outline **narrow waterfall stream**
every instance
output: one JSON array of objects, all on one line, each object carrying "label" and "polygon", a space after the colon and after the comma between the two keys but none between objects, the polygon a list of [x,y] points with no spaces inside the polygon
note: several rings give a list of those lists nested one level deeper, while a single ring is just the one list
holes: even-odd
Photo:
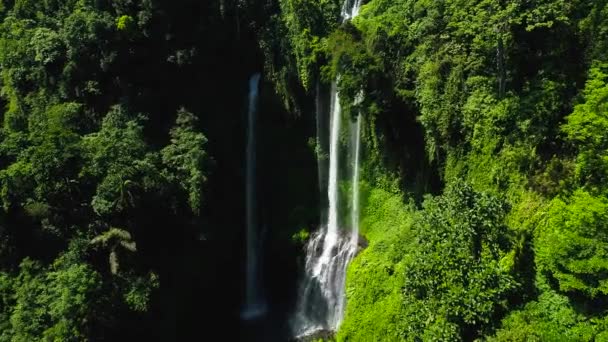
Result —
[{"label": "narrow waterfall stream", "polygon": [[[357,252],[358,244],[359,212],[359,190],[358,192],[361,123],[360,117],[349,126],[352,136],[349,153],[350,163],[346,167],[352,167],[352,186],[350,214],[350,228],[347,222],[340,222],[340,210],[344,204],[340,202],[340,135],[342,128],[342,113],[336,81],[331,86],[330,130],[329,135],[329,166],[327,191],[328,209],[326,222],[322,221],[319,231],[312,236],[306,247],[305,273],[300,285],[298,300],[292,326],[293,335],[297,337],[306,336],[325,331],[336,332],[342,320],[345,307],[345,283],[347,266]],[[347,0],[342,9],[342,20],[350,20],[359,13],[360,0]],[[318,111],[317,115],[318,121],[321,116]],[[316,106],[319,112],[321,106]]]},{"label": "narrow waterfall stream", "polygon": [[316,138],[315,151],[317,163],[317,170],[320,200],[319,201],[321,209],[320,218],[320,222],[326,222],[327,218],[327,214],[326,210],[327,204],[327,197],[328,175],[329,166],[328,162],[329,138],[328,117],[326,109],[327,101],[327,91],[321,85],[317,80],[315,102],[316,128]]},{"label": "narrow waterfall stream", "polygon": [[351,152],[353,167],[352,178],[352,199],[350,215],[351,213],[351,244],[355,249],[358,245],[359,235],[359,215],[360,217],[359,208],[359,179],[361,132],[362,119],[360,115],[358,115],[355,123],[351,123],[351,147],[354,151]]},{"label": "narrow waterfall stream", "polygon": [[242,313],[242,318],[247,320],[256,318],[265,314],[266,310],[266,305],[261,288],[260,265],[260,250],[259,245],[261,240],[258,231],[257,210],[256,199],[257,195],[256,190],[256,154],[257,142],[256,137],[257,107],[259,82],[261,77],[260,73],[254,73],[249,80],[249,94],[248,117],[246,159],[246,216],[247,236],[246,251],[247,255],[246,266],[246,289],[245,304]]}]

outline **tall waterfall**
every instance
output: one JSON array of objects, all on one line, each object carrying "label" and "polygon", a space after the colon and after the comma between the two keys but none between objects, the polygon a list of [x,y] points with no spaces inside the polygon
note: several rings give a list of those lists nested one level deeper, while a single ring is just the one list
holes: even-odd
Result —
[{"label": "tall waterfall", "polygon": [[256,131],[256,121],[259,82],[261,77],[260,73],[254,73],[249,80],[249,94],[248,117],[247,139],[246,156],[246,212],[247,242],[246,249],[247,253],[246,268],[246,289],[245,304],[242,314],[243,319],[252,319],[265,314],[266,307],[260,284],[260,260],[259,249],[260,239],[258,235],[257,209],[256,200],[256,150],[257,146]]},{"label": "tall waterfall", "polygon": [[332,97],[333,101],[332,106],[331,122],[330,145],[330,156],[328,194],[329,205],[327,226],[324,238],[322,253],[313,270],[313,276],[319,276],[331,261],[333,250],[338,240],[338,214],[339,209],[338,204],[339,199],[338,186],[339,146],[339,138],[341,126],[341,111],[339,94],[336,89],[337,88],[335,82],[332,86]]},{"label": "tall waterfall", "polygon": [[[343,205],[340,201],[339,184],[340,166],[340,135],[342,128],[342,114],[336,82],[331,87],[330,129],[329,136],[329,170],[327,191],[328,205],[327,221],[323,222],[318,232],[312,236],[306,247],[305,275],[301,285],[295,315],[292,322],[293,333],[296,337],[310,335],[320,331],[336,331],[342,321],[345,305],[345,290],[346,270],[349,263],[356,254],[358,246],[359,214],[359,193],[358,188],[361,120],[358,116],[356,122],[350,126],[352,137],[349,156],[352,165],[346,165],[352,168],[352,200],[350,211],[350,228],[347,222],[340,222],[340,212]],[[342,19],[347,20],[357,16],[361,0],[346,0],[342,10]]]}]

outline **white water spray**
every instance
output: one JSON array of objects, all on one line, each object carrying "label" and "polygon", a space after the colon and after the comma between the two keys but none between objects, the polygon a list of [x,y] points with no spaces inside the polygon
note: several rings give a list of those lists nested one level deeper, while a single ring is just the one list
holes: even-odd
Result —
[{"label": "white water spray", "polygon": [[256,198],[256,151],[257,147],[256,126],[256,122],[259,82],[261,77],[260,73],[256,73],[250,77],[249,86],[248,124],[247,135],[246,160],[246,218],[247,232],[246,290],[245,304],[242,314],[242,318],[247,320],[256,318],[265,314],[266,310],[266,306],[261,289],[260,280],[259,245],[260,241],[257,230],[258,228]]}]

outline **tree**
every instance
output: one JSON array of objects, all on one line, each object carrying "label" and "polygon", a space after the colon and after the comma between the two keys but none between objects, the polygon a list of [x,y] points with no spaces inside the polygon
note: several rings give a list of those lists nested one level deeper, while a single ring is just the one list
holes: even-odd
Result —
[{"label": "tree", "polygon": [[537,266],[541,272],[546,272],[548,276],[558,282],[560,291],[572,294],[579,293],[591,299],[608,295],[608,224],[608,200],[604,197],[596,197],[583,190],[578,190],[570,197],[554,199],[548,208],[540,225],[535,232],[536,260]]},{"label": "tree", "polygon": [[165,168],[163,173],[170,183],[174,184],[186,194],[191,210],[196,214],[200,213],[202,202],[202,195],[203,186],[206,180],[205,169],[208,164],[208,157],[204,149],[207,139],[202,133],[196,131],[196,124],[198,119],[191,113],[182,108],[177,113],[175,125],[170,131],[171,143],[161,151],[162,160]]},{"label": "tree", "polygon": [[417,337],[426,340],[444,340],[469,339],[481,334],[495,323],[492,318],[506,306],[508,296],[518,287],[505,260],[509,249],[506,227],[504,221],[507,208],[504,203],[492,196],[474,191],[469,185],[454,184],[442,196],[426,200],[415,224],[416,236],[412,252],[406,259],[403,294],[408,328],[404,335],[410,338]]},{"label": "tree", "polygon": [[127,231],[117,228],[110,228],[109,230],[94,238],[90,243],[95,246],[100,246],[110,251],[109,256],[109,262],[111,273],[115,275],[118,273],[120,264],[118,255],[119,249],[124,251],[133,252],[137,252],[136,244],[132,239],[131,234]]},{"label": "tree", "polygon": [[85,164],[81,173],[83,181],[97,184],[96,192],[91,202],[91,206],[97,214],[107,218],[117,217],[126,213],[129,208],[136,207],[138,198],[147,191],[158,190],[162,182],[157,164],[159,157],[157,153],[151,152],[143,137],[143,128],[136,117],[131,116],[123,106],[114,106],[103,119],[100,131],[85,136],[82,143],[85,156]]},{"label": "tree", "polygon": [[561,127],[569,141],[576,145],[579,152],[576,162],[576,174],[579,184],[604,188],[608,177],[608,138],[605,133],[608,129],[608,64],[596,62],[589,72],[589,77],[582,95],[582,102],[574,107],[574,111],[566,118],[567,123]]},{"label": "tree", "polygon": [[7,329],[0,332],[0,340],[21,341],[77,341],[89,339],[88,330],[94,316],[93,311],[95,307],[96,296],[100,288],[100,276],[85,263],[71,263],[69,258],[58,258],[52,266],[46,269],[39,263],[29,259],[23,260],[20,266],[20,271],[18,276],[12,279],[2,276],[3,290],[6,291],[6,283],[10,282],[10,297],[14,302],[8,307],[9,323],[0,321]]}]

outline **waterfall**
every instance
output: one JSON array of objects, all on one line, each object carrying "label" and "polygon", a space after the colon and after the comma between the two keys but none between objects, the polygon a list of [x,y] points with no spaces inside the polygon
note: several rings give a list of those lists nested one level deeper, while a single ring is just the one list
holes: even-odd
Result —
[{"label": "waterfall", "polygon": [[341,16],[343,21],[349,20],[355,17],[359,14],[359,12],[361,5],[362,0],[346,0],[343,5],[341,12]]},{"label": "waterfall", "polygon": [[[326,196],[328,176],[328,131],[329,133],[326,106],[327,102],[326,93],[318,80],[316,86],[316,94],[315,98],[316,104],[316,138],[315,151],[317,159],[318,177],[320,201],[319,201],[321,208],[325,207],[327,201]],[[325,209],[321,209],[321,222],[325,222],[327,216]]]},{"label": "waterfall", "polygon": [[317,262],[313,271],[313,276],[318,277],[330,261],[333,251],[338,239],[338,214],[339,209],[338,204],[339,199],[338,186],[339,146],[339,138],[341,126],[341,111],[339,94],[335,82],[332,86],[332,109],[331,120],[329,172],[328,195],[329,204],[328,215],[328,220],[325,233],[322,254],[320,258]]},{"label": "waterfall", "polygon": [[359,181],[360,146],[361,142],[361,116],[357,115],[356,123],[351,123],[351,132],[355,133],[351,135],[351,147],[355,149],[352,155],[353,160],[352,185],[351,221],[351,244],[355,249],[358,244],[359,234]]},{"label": "waterfall", "polygon": [[316,91],[315,100],[316,104],[315,108],[316,122],[316,132],[315,151],[317,159],[318,177],[319,191],[322,192],[324,188],[324,170],[322,161],[324,150],[321,142],[324,133],[323,126],[323,110],[322,105],[320,85],[317,80],[316,87]]},{"label": "waterfall", "polygon": [[[331,86],[331,94],[329,150],[329,170],[327,191],[328,211],[326,222],[321,222],[321,228],[309,240],[306,247],[305,274],[300,286],[295,315],[292,321],[293,334],[297,337],[310,335],[322,331],[336,331],[342,321],[345,305],[345,290],[346,270],[349,263],[356,254],[358,246],[359,212],[359,193],[358,189],[361,122],[360,116],[350,127],[352,137],[350,154],[352,171],[352,199],[350,211],[350,230],[340,220],[341,204],[339,195],[340,155],[340,135],[342,127],[342,114],[336,82]],[[342,20],[349,20],[358,14],[361,0],[346,0],[342,10]]]},{"label": "waterfall", "polygon": [[256,194],[256,120],[259,82],[261,77],[260,73],[254,73],[249,80],[249,94],[248,117],[247,139],[246,156],[246,225],[247,231],[246,244],[246,287],[245,306],[242,312],[243,319],[252,319],[260,316],[265,313],[265,302],[261,291],[260,280],[259,248],[260,239],[257,231],[258,227],[257,217]]}]

